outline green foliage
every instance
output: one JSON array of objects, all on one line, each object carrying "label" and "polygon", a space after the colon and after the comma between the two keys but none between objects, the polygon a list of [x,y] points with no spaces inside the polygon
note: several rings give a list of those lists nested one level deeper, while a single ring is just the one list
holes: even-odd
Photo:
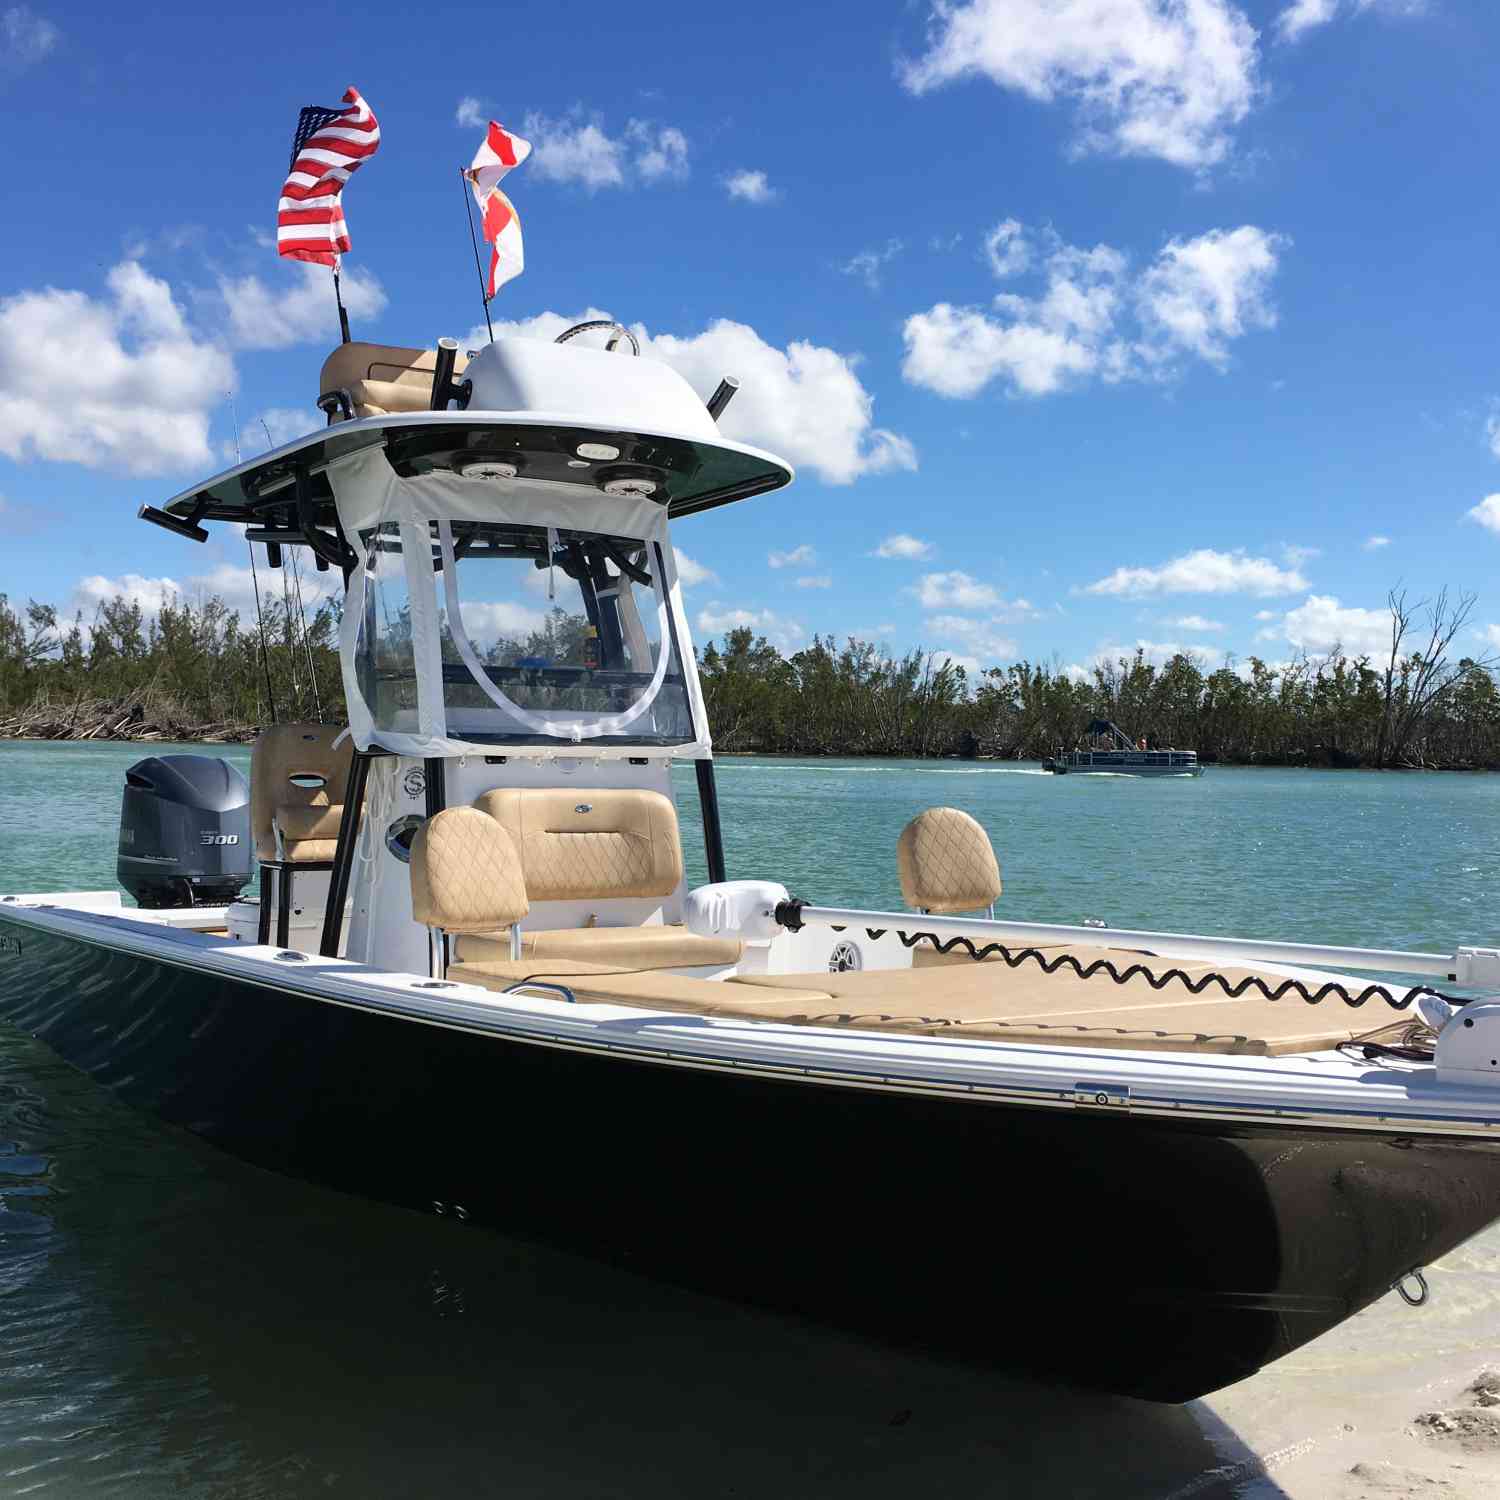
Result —
[{"label": "green foliage", "polygon": [[[699,669],[715,743],[722,751],[885,756],[985,755],[1036,758],[1077,746],[1093,716],[1106,717],[1159,746],[1191,747],[1210,760],[1264,764],[1500,766],[1500,690],[1490,663],[1466,657],[1451,665],[1442,653],[1462,619],[1449,610],[1450,632],[1430,635],[1419,652],[1406,651],[1399,632],[1388,661],[1335,656],[1272,666],[1259,659],[1208,671],[1183,654],[1158,667],[1140,653],[1098,665],[1088,674],[1024,661],[970,675],[917,649],[896,658],[870,642],[819,637],[789,658],[745,628],[703,647]],[[264,637],[216,597],[170,603],[153,617],[123,596],[102,602],[92,620],[63,620],[51,605],[13,606],[0,594],[0,720],[14,723],[21,710],[99,700],[171,704],[185,723],[255,726],[270,722],[268,671],[278,719],[346,720],[337,647],[338,609],[325,603],[306,624],[268,589],[264,599]],[[585,620],[555,610],[527,640],[498,640],[486,655],[501,661],[534,656],[579,661]]]}]

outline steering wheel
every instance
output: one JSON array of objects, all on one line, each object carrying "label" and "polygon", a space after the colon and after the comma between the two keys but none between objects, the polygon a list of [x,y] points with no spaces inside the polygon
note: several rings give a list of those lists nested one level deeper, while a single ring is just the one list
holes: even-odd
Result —
[{"label": "steering wheel", "polygon": [[640,351],[638,341],[630,330],[620,323],[607,319],[580,322],[567,329],[555,339],[555,343],[564,343],[585,332],[598,329],[607,329],[615,331],[606,344],[606,350],[612,352],[617,348],[622,338],[628,341],[634,356],[639,357]]}]

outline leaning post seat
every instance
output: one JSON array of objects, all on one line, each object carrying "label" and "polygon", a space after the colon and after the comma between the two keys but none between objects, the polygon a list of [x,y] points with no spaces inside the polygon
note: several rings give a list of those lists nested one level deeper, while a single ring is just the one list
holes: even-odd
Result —
[{"label": "leaning post seat", "polygon": [[[505,828],[517,850],[530,902],[668,898],[681,886],[684,872],[677,817],[671,800],[656,790],[572,787],[551,789],[503,788],[484,793],[473,806]],[[639,968],[728,967],[738,962],[744,950],[739,940],[699,937],[677,923],[522,931],[519,955],[528,959],[578,961]],[[511,942],[471,931],[457,938],[458,957],[466,961],[494,961],[509,958]]]},{"label": "leaning post seat", "polygon": [[[897,849],[899,878],[904,902],[916,910],[938,914],[984,911],[993,918],[994,905],[1003,891],[1000,872],[988,834],[974,818],[957,808],[943,807],[928,809],[912,819],[900,833]],[[913,949],[914,967],[967,962],[969,956],[960,949],[946,955],[924,945]]]},{"label": "leaning post seat", "polygon": [[[397,413],[429,410],[437,356],[436,348],[421,349],[353,342],[341,345],[325,360],[320,377],[318,404],[332,422]],[[455,380],[469,363],[467,355],[459,351],[454,366]]]},{"label": "leaning post seat", "polygon": [[269,943],[273,871],[277,911],[277,943],[284,948],[288,943],[294,871],[332,869],[353,752],[352,742],[341,726],[287,722],[266,728],[253,745],[251,767],[251,829],[260,870],[259,943]]},{"label": "leaning post seat", "polygon": [[492,933],[503,929],[511,934],[509,958],[516,958],[515,926],[530,911],[519,855],[510,834],[495,820],[472,807],[456,807],[437,813],[420,826],[411,845],[409,873],[413,919],[427,927],[433,939],[430,948],[430,974],[433,979],[445,978],[444,938],[466,933]]}]

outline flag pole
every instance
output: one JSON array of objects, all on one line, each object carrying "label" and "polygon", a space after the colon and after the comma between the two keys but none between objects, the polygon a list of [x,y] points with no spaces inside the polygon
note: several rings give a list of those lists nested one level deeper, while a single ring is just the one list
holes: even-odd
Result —
[{"label": "flag pole", "polygon": [[333,279],[341,331],[341,342],[346,345],[352,341],[347,313],[341,298],[340,275],[339,267],[336,263],[333,267]]},{"label": "flag pole", "polygon": [[474,225],[471,196],[468,185],[468,172],[460,167],[459,173],[473,249],[476,272],[479,282],[485,319],[490,341],[494,341],[493,328],[490,317],[484,276],[477,246],[477,238]]}]

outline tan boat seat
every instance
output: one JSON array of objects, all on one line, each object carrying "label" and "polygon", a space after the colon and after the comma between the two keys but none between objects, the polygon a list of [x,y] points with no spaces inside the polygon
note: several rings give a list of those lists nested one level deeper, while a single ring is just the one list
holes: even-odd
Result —
[{"label": "tan boat seat", "polygon": [[329,869],[335,856],[353,752],[352,744],[341,726],[294,722],[269,726],[257,739],[252,747],[250,813],[254,853],[260,865],[259,943],[270,942],[273,887],[277,914],[277,944],[287,946],[295,873],[299,869]]},{"label": "tan boat seat", "polygon": [[[504,788],[486,792],[475,801],[475,808],[495,819],[509,834],[518,850],[530,902],[660,899],[676,893],[684,878],[678,819],[670,798],[648,789],[571,787],[567,788]],[[571,959],[640,968],[726,967],[737,963],[744,949],[738,940],[698,937],[680,926],[652,924],[632,927],[608,926],[523,931],[522,953],[544,961]],[[458,957],[465,962],[509,957],[509,939],[483,937],[459,940]]]},{"label": "tan boat seat", "polygon": [[[339,346],[323,363],[319,387],[319,405],[324,407],[324,399],[344,393],[353,418],[429,410],[437,350],[353,342]],[[455,362],[455,380],[467,366],[467,356],[460,351]],[[342,410],[330,411],[333,420],[345,420]]]},{"label": "tan boat seat", "polygon": [[[545,963],[573,959],[621,969],[650,968],[730,967],[739,961],[744,946],[736,940],[698,937],[679,924],[652,924],[640,926],[524,931],[520,935],[522,960]],[[458,937],[455,956],[463,962],[503,960],[510,956],[509,938],[485,934]]]},{"label": "tan boat seat", "polygon": [[898,838],[898,870],[904,902],[916,910],[937,913],[971,912],[992,907],[1003,891],[999,869],[989,838],[982,827],[973,817],[955,808],[941,807],[926,810],[908,823]]},{"label": "tan boat seat", "polygon": [[352,756],[352,744],[347,736],[336,749],[334,742],[343,733],[342,726],[287,722],[266,728],[253,744],[251,768],[251,822],[256,858],[263,863],[299,864],[328,862],[333,856]]}]

